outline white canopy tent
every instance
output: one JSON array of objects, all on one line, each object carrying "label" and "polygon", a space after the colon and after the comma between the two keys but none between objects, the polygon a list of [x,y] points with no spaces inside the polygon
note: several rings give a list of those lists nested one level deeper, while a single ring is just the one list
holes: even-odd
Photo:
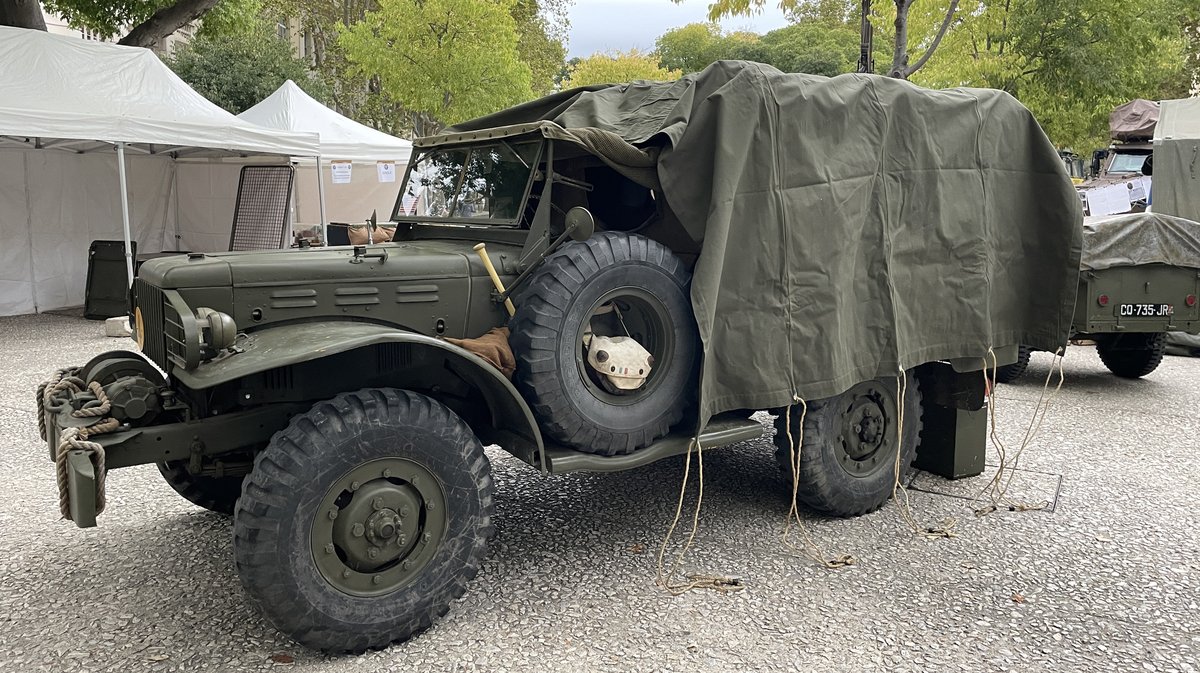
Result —
[{"label": "white canopy tent", "polygon": [[[380,179],[384,172],[376,171],[374,166],[358,171],[359,178],[355,180],[353,172],[342,182],[331,180],[328,186],[322,172],[322,163],[344,161],[374,164],[381,162],[398,165],[401,169],[390,172],[392,176],[400,172],[411,156],[412,143],[366,126],[343,116],[312,98],[289,79],[269,97],[237,116],[259,126],[288,131],[315,132],[320,136],[320,155],[315,159],[322,239],[327,240],[325,226],[329,223],[327,201],[336,206],[336,214],[344,219],[359,219],[361,212],[349,213],[350,207],[363,211],[366,205],[384,204],[390,209],[397,196],[398,184],[384,182]],[[311,182],[306,179],[299,181],[302,189]]]},{"label": "white canopy tent", "polygon": [[[120,205],[120,230],[126,243],[127,271],[132,279],[131,244],[135,220],[144,252],[162,248],[168,216],[175,206],[174,164],[180,159],[196,157],[245,157],[254,155],[314,157],[319,154],[317,135],[258,127],[221,109],[190,88],[149,50],[81,40],[32,30],[0,27],[0,172],[0,315],[82,304],[83,271],[66,268],[85,260],[89,239],[113,235],[114,201]],[[51,278],[55,287],[38,302],[41,283]],[[130,185],[136,189],[131,209]]]}]

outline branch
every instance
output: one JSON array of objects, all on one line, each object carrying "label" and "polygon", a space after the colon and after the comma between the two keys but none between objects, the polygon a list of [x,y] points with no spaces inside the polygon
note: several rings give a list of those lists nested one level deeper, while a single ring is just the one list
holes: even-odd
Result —
[{"label": "branch", "polygon": [[952,0],[952,1],[942,24],[932,43],[925,51],[915,64],[910,67],[903,68],[903,78],[907,78],[924,66],[939,45],[946,33],[955,15],[959,0]]},{"label": "branch", "polygon": [[179,0],[174,4],[159,10],[146,20],[132,29],[118,44],[151,48],[161,39],[169,35],[190,22],[199,18],[215,6],[220,0]]}]

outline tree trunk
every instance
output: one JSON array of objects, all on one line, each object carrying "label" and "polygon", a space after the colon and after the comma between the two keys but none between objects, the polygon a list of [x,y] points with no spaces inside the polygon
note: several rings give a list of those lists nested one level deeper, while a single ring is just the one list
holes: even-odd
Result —
[{"label": "tree trunk", "polygon": [[907,23],[908,13],[913,0],[896,0],[897,12],[896,25],[896,38],[894,52],[893,63],[889,71],[889,76],[902,79],[906,79],[926,64],[941,42],[953,21],[960,0],[952,0],[941,25],[932,42],[915,64],[909,66],[907,44]]},{"label": "tree trunk", "polygon": [[41,3],[37,0],[0,0],[0,25],[34,29],[43,31],[47,30],[42,12]]},{"label": "tree trunk", "polygon": [[199,18],[216,5],[219,0],[178,0],[177,2],[154,13],[150,18],[133,28],[133,30],[118,42],[123,45],[150,48],[156,45],[159,41],[190,22]]}]

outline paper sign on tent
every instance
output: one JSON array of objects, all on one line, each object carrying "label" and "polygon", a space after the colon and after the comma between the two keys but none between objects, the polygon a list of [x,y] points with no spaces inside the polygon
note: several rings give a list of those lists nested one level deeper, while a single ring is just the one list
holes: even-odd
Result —
[{"label": "paper sign on tent", "polygon": [[352,175],[352,162],[347,160],[335,161],[330,162],[332,181],[333,184],[350,184]]},{"label": "paper sign on tent", "polygon": [[377,161],[377,175],[379,183],[394,183],[396,178],[395,163],[390,161]]}]

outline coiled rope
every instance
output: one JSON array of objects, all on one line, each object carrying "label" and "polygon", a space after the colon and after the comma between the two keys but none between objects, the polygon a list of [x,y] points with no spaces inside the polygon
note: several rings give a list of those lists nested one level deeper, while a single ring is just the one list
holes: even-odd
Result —
[{"label": "coiled rope", "polygon": [[93,399],[86,401],[82,407],[71,412],[73,418],[94,418],[99,420],[88,427],[69,427],[62,432],[55,453],[56,478],[59,494],[60,512],[64,518],[71,518],[71,508],[69,488],[68,454],[75,450],[86,452],[95,469],[96,489],[96,514],[102,513],[106,504],[105,487],[106,475],[104,446],[88,438],[114,431],[120,426],[119,420],[107,416],[111,409],[111,402],[100,383],[95,381],[86,384],[77,376],[78,368],[59,370],[37,389],[37,405],[39,421],[39,431],[43,440],[49,438],[46,423],[46,409],[57,410],[70,403],[71,396],[88,391]]}]

